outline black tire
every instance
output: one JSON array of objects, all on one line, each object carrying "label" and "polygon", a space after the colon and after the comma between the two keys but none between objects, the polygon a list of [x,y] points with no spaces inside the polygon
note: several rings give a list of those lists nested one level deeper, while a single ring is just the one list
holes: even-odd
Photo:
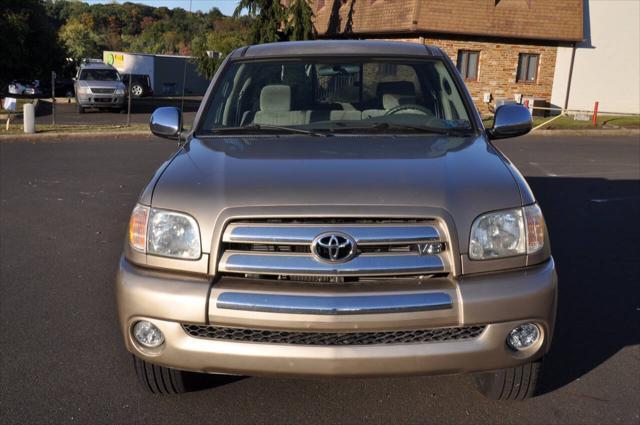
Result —
[{"label": "black tire", "polygon": [[77,110],[77,112],[81,114],[85,112],[85,108],[82,107],[77,100],[76,98]]},{"label": "black tire", "polygon": [[134,368],[139,381],[143,388],[147,391],[154,394],[180,394],[186,392],[185,380],[186,372],[152,364],[133,356]]},{"label": "black tire", "polygon": [[479,374],[475,376],[476,386],[479,391],[486,397],[493,400],[525,400],[535,395],[541,366],[541,361],[535,361],[512,368]]},{"label": "black tire", "polygon": [[141,85],[137,84],[135,84],[131,86],[131,93],[133,96],[134,97],[138,98],[143,96],[144,94],[144,89]]}]

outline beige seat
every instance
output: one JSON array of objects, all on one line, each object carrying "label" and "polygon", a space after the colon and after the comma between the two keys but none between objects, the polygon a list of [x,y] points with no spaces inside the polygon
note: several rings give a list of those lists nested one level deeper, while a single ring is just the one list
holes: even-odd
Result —
[{"label": "beige seat", "polygon": [[412,104],[416,103],[416,96],[398,94],[392,93],[387,93],[382,96],[383,109],[370,109],[362,111],[362,118],[364,119],[381,116],[386,114],[390,110],[400,105]]},{"label": "beige seat", "polygon": [[287,85],[268,85],[262,88],[260,96],[260,110],[256,112],[253,121],[256,124],[287,125],[301,125],[309,123],[310,111],[291,111],[291,88]]},{"label": "beige seat", "polygon": [[358,121],[362,119],[362,112],[354,109],[355,110],[332,110],[330,113],[330,121],[355,120],[359,120]]}]

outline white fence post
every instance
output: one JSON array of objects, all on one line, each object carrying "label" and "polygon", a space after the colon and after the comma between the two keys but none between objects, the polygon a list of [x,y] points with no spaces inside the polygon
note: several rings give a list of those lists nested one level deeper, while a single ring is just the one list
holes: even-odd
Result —
[{"label": "white fence post", "polygon": [[23,119],[24,133],[29,133],[31,134],[35,133],[35,106],[31,103],[26,103],[23,107]]}]

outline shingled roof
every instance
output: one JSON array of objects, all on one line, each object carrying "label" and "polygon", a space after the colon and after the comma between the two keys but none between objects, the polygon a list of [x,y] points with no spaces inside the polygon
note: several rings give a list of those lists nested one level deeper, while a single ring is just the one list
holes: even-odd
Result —
[{"label": "shingled roof", "polygon": [[315,14],[315,25],[319,36],[326,37],[379,35],[408,37],[412,35],[435,34],[452,34],[459,35],[559,41],[581,41],[583,37],[583,0],[382,0],[310,0]]}]

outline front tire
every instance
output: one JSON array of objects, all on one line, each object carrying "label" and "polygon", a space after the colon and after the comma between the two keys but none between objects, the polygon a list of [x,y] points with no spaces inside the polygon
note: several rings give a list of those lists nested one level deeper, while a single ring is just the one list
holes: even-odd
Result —
[{"label": "front tire", "polygon": [[504,369],[492,372],[486,372],[475,376],[476,386],[479,391],[486,397],[493,400],[525,400],[535,395],[542,362],[539,360],[508,369]]},{"label": "front tire", "polygon": [[147,391],[154,394],[180,394],[186,392],[185,385],[185,379],[186,373],[182,371],[152,364],[133,356],[134,368],[139,381],[143,388]]}]

